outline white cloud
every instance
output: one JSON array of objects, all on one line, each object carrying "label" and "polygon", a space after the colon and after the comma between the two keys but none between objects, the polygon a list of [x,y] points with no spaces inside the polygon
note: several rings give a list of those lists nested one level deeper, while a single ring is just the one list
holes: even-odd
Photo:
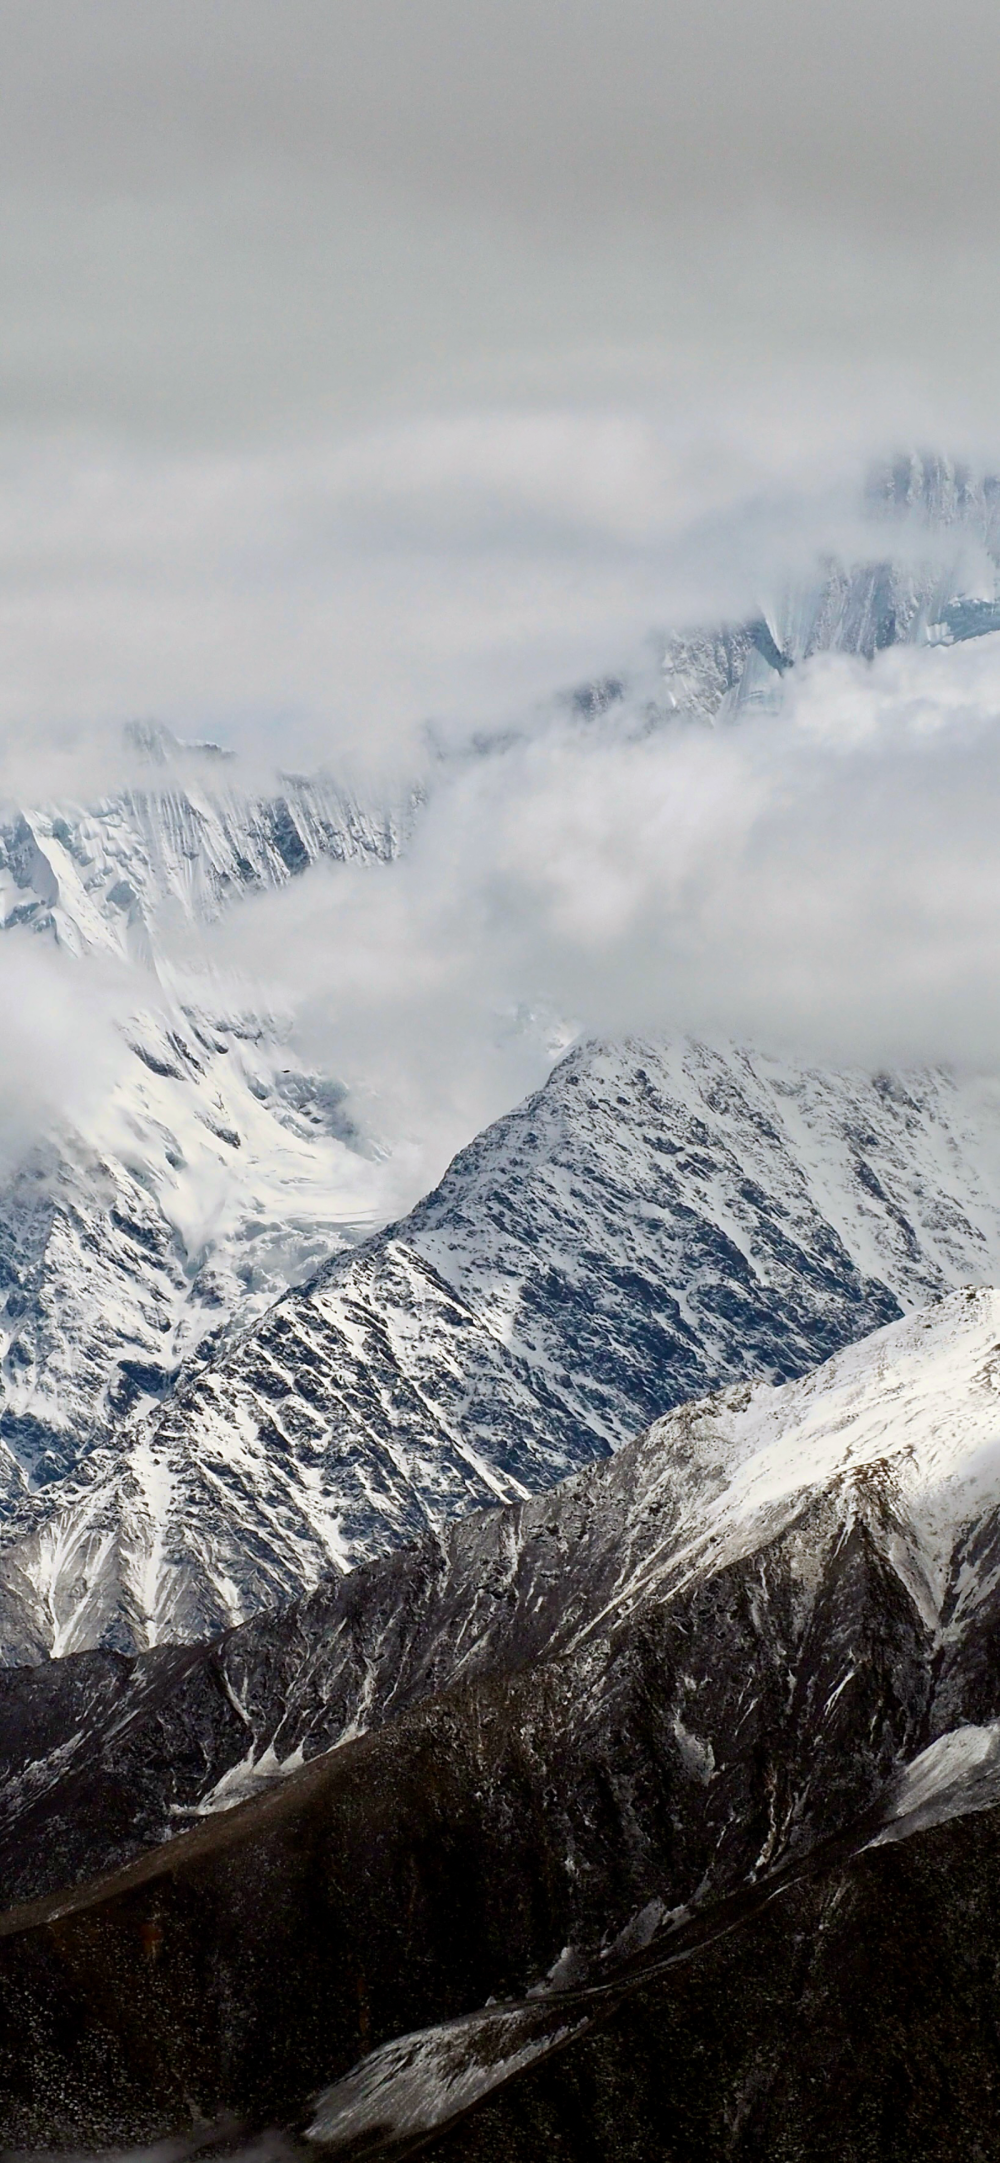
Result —
[{"label": "white cloud", "polygon": [[214,955],[260,972],[291,1005],[301,1039],[356,1088],[383,1131],[422,1137],[427,1178],[468,1135],[541,1077],[561,1031],[717,1030],[824,1059],[885,1063],[944,1060],[996,1069],[1000,1056],[1000,636],[958,648],[889,650],[873,663],[821,656],[790,678],[784,711],[713,728],[681,722],[636,741],[557,722],[504,752],[467,763],[437,787],[408,858],[386,869],[312,873],[281,895],[250,904],[214,935]]},{"label": "white cloud", "polygon": [[83,967],[28,929],[11,929],[0,938],[0,1013],[3,1017],[0,1056],[0,1172],[6,1173],[61,1121],[85,1133],[95,1112],[125,1069],[131,1057],[121,1027],[136,996],[136,983],[129,975],[93,958]]},{"label": "white cloud", "polygon": [[[872,663],[821,655],[786,677],[783,709],[709,726],[679,719],[646,736],[552,711],[502,745],[439,763],[408,854],[392,865],[319,866],[279,893],[241,902],[202,939],[175,946],[167,975],[177,991],[222,1012],[234,1004],[283,1012],[303,1057],[350,1084],[355,1117],[396,1156],[399,1208],[435,1179],[453,1150],[542,1079],[552,1059],[575,1032],[718,1031],[815,1058],[876,1064],[936,1060],[1000,1069],[1000,856],[1000,635],[953,647],[889,649]],[[7,1162],[60,1115],[83,1128],[127,1056],[118,1023],[140,994],[131,976],[54,953],[39,936],[15,931],[0,941],[0,1000],[5,1016],[0,1122]]]}]

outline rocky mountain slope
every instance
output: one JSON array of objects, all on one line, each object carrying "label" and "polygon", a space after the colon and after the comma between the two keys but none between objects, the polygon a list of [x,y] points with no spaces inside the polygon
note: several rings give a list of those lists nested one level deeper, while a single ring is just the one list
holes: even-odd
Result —
[{"label": "rocky mountain slope", "polygon": [[[133,1055],[108,1103],[83,1133],[54,1132],[0,1189],[0,1502],[61,1477],[127,1419],[169,1396],[177,1380],[329,1255],[392,1212],[385,1173],[346,1115],[336,1076],[304,1070],[271,1013],[240,1011],[205,985],[194,1000],[180,988],[170,958],[178,932],[237,906],[245,895],[282,886],[320,861],[382,863],[404,847],[418,808],[414,790],[401,786],[393,802],[368,803],[325,777],[288,777],[264,791],[241,782],[239,764],[210,745],[182,745],[161,725],[137,724],[128,733],[120,785],[89,800],[7,807],[0,815],[0,925],[15,936],[32,932],[78,958],[128,962],[149,981],[132,1021]],[[871,655],[891,642],[962,639],[998,627],[999,485],[940,458],[910,458],[884,470],[868,493],[871,558],[807,570],[744,624],[703,628],[667,639],[650,680],[605,679],[571,700],[586,729],[667,721],[678,710],[713,717],[773,702],[790,668],[819,649]]]},{"label": "rocky mountain slope", "polygon": [[[624,1987],[541,2015],[537,1999],[503,2017],[483,2015],[473,2035],[452,2029],[390,2047],[338,2087],[306,2122],[334,2136],[326,2152],[403,2156],[417,2144],[436,2163],[530,2163],[551,2152],[573,2163],[696,2163],[713,2156],[741,2163],[950,2163],[954,2156],[990,2157],[1000,2144],[998,2009],[991,1954],[1000,1924],[1000,1810],[956,1818],[893,1849],[873,1846],[804,1873],[701,1942],[624,1979]],[[451,2129],[423,2141],[417,2128],[452,2117]]]},{"label": "rocky mountain slope", "polygon": [[691,1043],[579,1048],[556,1069],[545,1088],[461,1153],[439,1188],[405,1220],[330,1263],[282,1300],[230,1350],[178,1386],[157,1418],[18,1508],[0,1533],[0,1635],[10,1660],[104,1644],[124,1649],[207,1634],[482,1504],[533,1493],[616,1446],[669,1406],[735,1378],[797,1375],[839,1346],[960,1283],[1000,1274],[1000,1100],[994,1087],[932,1074],[881,1077],[813,1072],[732,1048]]},{"label": "rocky mountain slope", "polygon": [[[884,1929],[908,1850],[919,1840],[946,1841],[927,1915],[953,1869],[975,1964],[988,1958],[995,1902],[960,1821],[1000,1809],[1000,1292],[966,1291],[839,1353],[799,1381],[740,1385],[671,1415],[547,1496],[457,1525],[209,1648],[153,1653],[130,1663],[97,1654],[11,1675],[1,1685],[9,1890],[40,1896],[0,1919],[0,2125],[5,2145],[143,2140],[228,2108],[252,2124],[302,2122],[310,2088],[333,2082],[308,2115],[313,2139],[343,2154],[400,2153],[557,2048],[577,2051],[610,2020],[652,2063],[683,2021],[682,1969],[722,2019],[759,1976],[748,2022],[698,2046],[721,2065],[702,2125],[743,2096],[730,2151],[756,2157],[789,2064],[785,2008],[816,1979],[804,2027],[830,2014],[852,2030],[844,1964],[865,1914]],[[190,1828],[112,1875],[46,1895],[59,1880],[114,1866],[167,1825]],[[818,2084],[836,2106],[839,2076],[820,2051],[796,2107],[818,2125]],[[652,2072],[623,2116],[641,2153],[649,2135]],[[976,1985],[980,2026],[996,1996],[995,1961]],[[690,2113],[682,2065],[667,2094]]]},{"label": "rocky mountain slope", "polygon": [[336,1080],[308,1070],[295,1055],[279,1020],[267,1011],[238,1010],[208,982],[194,1004],[171,966],[172,944],[184,923],[205,923],[244,893],[279,886],[320,859],[382,862],[402,845],[407,806],[372,814],[328,782],[289,781],[274,798],[257,798],[228,781],[226,764],[145,731],[147,783],[87,807],[19,811],[0,823],[0,911],[5,929],[23,937],[30,931],[80,960],[132,964],[135,998],[120,1075],[84,1131],[53,1130],[0,1186],[0,1475],[8,1498],[58,1477],[129,1415],[167,1396],[180,1369],[265,1308],[320,1260],[384,1218],[387,1206],[380,1162],[346,1117]]},{"label": "rocky mountain slope", "polygon": [[61,946],[76,954],[101,951],[154,959],[165,918],[202,922],[218,915],[237,895],[281,886],[319,860],[387,859],[398,851],[413,807],[405,800],[372,809],[325,777],[285,777],[271,795],[248,790],[214,746],[184,746],[160,726],[133,729],[123,759],[132,770],[129,784],[93,803],[8,810],[0,824],[0,922],[5,930],[21,925],[53,933]]}]

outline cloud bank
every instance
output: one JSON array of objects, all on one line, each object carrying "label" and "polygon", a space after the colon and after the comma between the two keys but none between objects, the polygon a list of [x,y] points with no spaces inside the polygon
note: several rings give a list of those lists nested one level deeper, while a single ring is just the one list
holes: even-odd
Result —
[{"label": "cloud bank", "polygon": [[[428,1163],[530,1084],[569,1029],[717,1027],[839,1056],[994,1058],[996,654],[982,650],[810,665],[790,682],[782,716],[624,741],[539,718],[556,689],[622,668],[648,631],[748,614],[822,546],[865,555],[854,510],[865,461],[896,446],[936,446],[1000,465],[996,398],[999,13],[981,0],[951,8],[848,0],[834,13],[783,0],[718,0],[701,10],[663,0],[425,0],[173,0],[169,8],[106,0],[5,0],[0,24],[0,801],[85,796],[119,785],[121,722],[154,715],[186,737],[219,736],[253,775],[290,765],[398,780],[424,765],[431,796],[410,860],[382,874],[314,876],[218,935],[211,966],[259,968],[326,1064],[347,1074],[388,1134],[433,1135]],[[76,993],[43,962],[37,1026],[26,980],[9,980],[9,1067],[30,1077],[103,1060],[87,1034],[115,997],[77,1014]],[[426,745],[516,735],[504,754],[426,764]]]},{"label": "cloud bank", "polygon": [[[212,1012],[275,1011],[304,1061],[346,1083],[357,1125],[396,1159],[399,1209],[434,1181],[455,1149],[542,1080],[555,1057],[578,1036],[678,1032],[723,1035],[817,1061],[875,1066],[943,1063],[994,1073],[1000,1070],[1000,634],[952,647],[896,647],[868,662],[822,654],[785,677],[780,707],[709,724],[677,716],[642,734],[631,708],[586,720],[563,705],[522,720],[521,732],[451,750],[426,768],[428,793],[406,855],[392,864],[318,865],[279,892],[240,901],[211,929],[174,936],[165,961],[172,991]],[[7,1018],[0,1118],[8,1163],[59,1115],[82,1128],[128,1058],[120,1026],[130,1007],[160,996],[149,981],[56,954],[38,936],[11,931],[0,943],[0,993]]]},{"label": "cloud bank", "polygon": [[1000,328],[994,206],[1000,154],[992,107],[1000,18],[978,0],[941,14],[919,0],[902,35],[890,0],[853,0],[833,16],[783,0],[720,0],[701,10],[658,0],[427,0],[173,0],[169,8],[112,0],[4,0],[0,24],[0,767],[44,749],[52,733],[155,713],[182,733],[297,745],[300,764],[411,743],[426,718],[489,716],[617,660],[639,631],[689,612],[740,612],[755,562],[749,508],[851,487],[869,454],[900,442],[1000,453],[994,362]]},{"label": "cloud bank", "polygon": [[1000,1056],[1000,635],[955,648],[891,649],[871,663],[821,655],[788,678],[782,710],[711,727],[679,720],[638,739],[564,720],[453,771],[436,786],[406,859],[359,873],[317,869],[280,895],[251,903],[216,929],[209,944],[213,967],[251,969],[290,1007],[300,1045],[351,1084],[363,1115],[393,1137],[422,1138],[428,1179],[472,1132],[542,1078],[553,1055],[577,1034],[709,1032],[816,1059],[874,1066],[939,1062],[996,1072]]},{"label": "cloud bank", "polygon": [[66,1127],[86,1136],[95,1115],[131,1061],[122,1028],[140,989],[134,976],[91,957],[83,966],[31,933],[14,928],[0,936],[0,1012],[3,1016],[3,1039],[0,1057],[0,1177],[15,1171],[38,1141]]}]

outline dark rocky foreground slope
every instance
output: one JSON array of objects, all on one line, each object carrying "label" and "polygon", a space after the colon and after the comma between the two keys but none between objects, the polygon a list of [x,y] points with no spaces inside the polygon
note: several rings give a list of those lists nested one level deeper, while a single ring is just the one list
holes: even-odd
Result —
[{"label": "dark rocky foreground slope", "polygon": [[[54,2147],[150,2138],[176,2128],[169,2154],[249,2152],[301,2161],[309,2155],[394,2160],[419,2150],[446,2163],[528,2163],[549,2155],[595,2163],[695,2163],[711,2156],[743,2163],[950,2163],[957,2155],[988,2163],[1000,2134],[1000,1998],[994,1954],[1000,1918],[1000,1809],[948,1822],[886,1848],[832,1843],[794,1876],[746,1891],[677,1933],[669,1953],[622,1955],[599,1985],[499,2004],[376,2050],[317,2096],[316,2067],[356,2060],[385,2019],[385,2001],[369,1987],[387,1935],[330,1940],[331,1904],[299,1902],[294,1943],[254,1929],[247,1875],[243,1903],[217,1897],[221,1872],[204,1857],[201,1878],[117,1889],[84,1916],[56,1917],[3,1950],[5,2140],[40,2139]],[[444,1948],[432,1941],[421,1960],[420,1984],[447,1998]],[[448,1979],[467,1980],[465,1916],[455,1901]],[[223,2086],[241,2105],[206,2124],[197,2109]],[[206,1940],[220,1921],[233,1935],[214,1960]],[[232,1987],[220,2040],[218,1982]],[[259,1888],[265,1904],[274,1892],[271,1872]]]},{"label": "dark rocky foreground slope", "polygon": [[[650,1979],[637,1978],[585,2031],[511,2079],[421,2151],[435,2163],[535,2163],[543,2156],[569,2163],[908,2163],[989,2163],[1000,2150],[1000,1996],[995,1951],[1000,1931],[1000,1810],[982,1815],[962,1818],[888,1849],[870,1850],[805,1878],[688,1958]],[[381,2143],[381,2154],[406,2152],[403,2142]]]},{"label": "dark rocky foreground slope", "polygon": [[[872,1640],[853,1647],[878,1668],[896,1610],[914,1669],[902,1695],[898,1746],[1000,1713],[991,1661],[995,1606],[1000,1597],[1000,1479],[991,1470],[1000,1340],[1000,1293],[964,1292],[845,1351],[807,1379],[781,1388],[741,1385],[677,1410],[616,1454],[541,1496],[468,1517],[211,1642],[132,1657],[96,1652],[0,1675],[0,1863],[9,1900],[27,1898],[109,1868],[329,1750],[463,1686],[545,1673],[578,1675],[583,1701],[602,1702],[651,1617],[671,1611],[705,1648],[678,1680],[672,1745],[715,1807],[719,1742],[704,1720],[713,1701],[705,1680],[731,1626],[738,1646],[743,1623],[717,1604],[733,1570],[757,1583],[764,1555],[782,1557],[766,1632],[752,1597],[748,1625],[758,1658],[774,1665],[775,1708],[803,1661],[813,1702],[833,1615],[812,1577],[830,1567],[832,1584],[869,1542],[871,1567],[881,1573]],[[851,1668],[844,1708],[856,1722],[860,1681]],[[801,1708],[794,1690],[782,1717],[793,1735]],[[745,1649],[734,1651],[740,1689],[748,1689]]]},{"label": "dark rocky foreground slope", "polygon": [[[979,1291],[879,1333],[799,1383],[734,1390],[672,1415],[635,1444],[544,1499],[466,1521],[441,1548],[388,1559],[270,1625],[263,1620],[213,1647],[111,1664],[96,1655],[4,1678],[5,1727],[22,1749],[2,1863],[9,1889],[42,1894],[0,1921],[0,2140],[8,2146],[141,2141],[231,2112],[244,2125],[312,2126],[335,2153],[404,2152],[558,2045],[562,2053],[449,2138],[531,2144],[573,2081],[601,2088],[588,2122],[568,2107],[560,2135],[567,2155],[713,2154],[803,2156],[854,2051],[862,2129],[870,2086],[904,2049],[895,2000],[861,2027],[850,1967],[911,1885],[927,1990],[940,1885],[908,1874],[907,1854],[942,1853],[971,1923],[956,2023],[958,2063],[996,2056],[993,1879],[951,1822],[1000,1801],[1000,1479],[997,1472],[1000,1294]],[[242,1728],[244,1777],[298,1751],[342,1740],[235,1808],[214,1811],[105,1879],[45,1893],[55,1862],[67,1875],[106,1867],[128,1850],[130,1812],[161,1832],[181,1782],[207,1802]],[[717,2088],[701,2100],[670,2039],[696,2050]],[[614,2102],[623,2052],[638,2061],[631,2116]],[[786,2149],[765,2144],[796,2081]],[[799,2066],[785,2032],[791,2006],[805,2039]],[[894,1949],[896,1991],[905,1987],[905,1932]],[[988,2137],[989,2098],[969,2118]]]}]

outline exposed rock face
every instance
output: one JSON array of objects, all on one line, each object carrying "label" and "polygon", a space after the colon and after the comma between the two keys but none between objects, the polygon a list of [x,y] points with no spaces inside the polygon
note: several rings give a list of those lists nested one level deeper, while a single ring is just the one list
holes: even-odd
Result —
[{"label": "exposed rock face", "polygon": [[[5,2143],[150,2138],[196,2108],[209,2118],[227,2106],[257,2122],[299,2111],[310,2087],[340,2079],[364,2050],[419,2029],[432,2038],[371,2060],[364,2108],[395,2138],[433,2130],[478,2096],[485,2019],[498,2078],[533,2060],[524,2031],[569,2045],[660,1963],[701,1961],[724,1928],[755,1932],[769,1893],[805,1874],[835,1894],[851,1854],[876,1838],[880,1851],[1000,1803],[1000,1665],[988,1683],[982,1652],[998,1618],[997,1378],[1000,1374],[1000,1292],[962,1293],[845,1351],[799,1383],[741,1386],[671,1414],[635,1443],[543,1497],[467,1520],[211,1647],[156,1652],[129,1663],[96,1654],[4,1677],[1,1700],[6,1763],[3,1868],[10,1894],[44,1897],[0,1924],[0,1989],[9,2044],[0,2123]],[[357,2081],[323,2103],[329,2142],[350,2151],[359,2133]],[[55,1887],[116,1864],[173,1825],[191,1829],[74,1895]],[[808,1887],[780,1902],[781,1917],[811,1914]],[[717,1988],[736,1990],[737,1952]]]},{"label": "exposed rock face", "polygon": [[461,1153],[437,1191],[404,1219],[289,1293],[231,1350],[177,1386],[160,1416],[22,1506],[0,1534],[0,1638],[11,1661],[103,1643],[122,1649],[207,1634],[483,1504],[536,1491],[616,1446],[670,1405],[737,1377],[793,1375],[896,1314],[963,1282],[1000,1274],[1000,1124],[997,1091],[932,1074],[872,1077],[807,1071],[734,1048],[686,1043],[581,1048],[562,1063],[543,1090]]},{"label": "exposed rock face", "polygon": [[[1000,2004],[993,1953],[1000,1927],[1000,1812],[993,1809],[797,1882],[772,1903],[690,1959],[630,1989],[585,2033],[572,2035],[572,2007],[562,2017],[570,2033],[562,2050],[540,2062],[547,2037],[540,2021],[511,2022],[500,2049],[521,2050],[527,2067],[490,2095],[488,2064],[481,2106],[422,2151],[439,2163],[531,2163],[550,2153],[573,2163],[693,2163],[720,2156],[738,2163],[946,2163],[958,2156],[988,2159],[1000,2145]],[[370,2125],[388,2099],[371,2092],[339,2100]],[[382,2156],[406,2152],[405,2138],[377,2145]],[[425,2107],[433,2082],[425,2078],[419,2098]]]}]

